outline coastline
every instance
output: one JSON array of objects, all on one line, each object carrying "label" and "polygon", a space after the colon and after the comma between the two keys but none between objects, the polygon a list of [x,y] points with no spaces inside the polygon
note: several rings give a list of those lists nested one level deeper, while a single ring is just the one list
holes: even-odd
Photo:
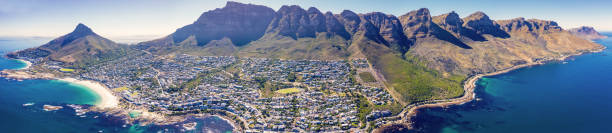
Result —
[{"label": "coastline", "polygon": [[105,108],[113,108],[118,106],[119,102],[119,101],[116,96],[115,97],[111,91],[101,84],[97,82],[86,80],[79,80],[72,78],[63,78],[57,80],[76,84],[84,86],[90,90],[94,92],[99,95],[100,98],[95,105],[96,107]]},{"label": "coastline", "polygon": [[[383,131],[387,127],[392,127],[395,125],[404,125],[409,129],[413,129],[413,121],[411,121],[412,117],[416,115],[419,109],[426,108],[442,107],[446,107],[456,105],[461,105],[471,101],[476,98],[475,90],[477,81],[482,77],[491,76],[507,73],[515,70],[527,67],[546,64],[547,62],[554,61],[561,61],[565,60],[570,57],[581,55],[588,53],[597,53],[603,51],[608,47],[603,46],[598,49],[594,49],[586,51],[580,51],[574,54],[567,55],[563,55],[560,57],[547,59],[529,63],[514,66],[501,70],[487,73],[479,74],[467,78],[463,84],[464,88],[464,95],[460,97],[456,98],[440,100],[435,100],[434,103],[416,103],[409,105],[405,108],[398,115],[389,117],[390,118],[396,117],[394,118],[401,117],[398,119],[394,120],[389,123],[376,128],[373,132],[379,132]],[[384,117],[380,119],[385,119]]]},{"label": "coastline", "polygon": [[[29,79],[34,79],[57,80],[70,83],[81,85],[99,95],[100,98],[93,107],[96,108],[87,109],[90,111],[99,112],[118,117],[125,119],[127,123],[131,123],[136,121],[140,121],[142,125],[154,124],[155,125],[172,125],[185,120],[183,119],[190,116],[195,116],[201,118],[208,116],[215,116],[230,124],[233,127],[234,131],[243,131],[244,129],[235,121],[226,116],[222,115],[214,114],[195,114],[182,116],[168,117],[161,114],[147,111],[143,109],[135,108],[130,108],[129,105],[125,105],[106,87],[100,83],[95,81],[77,79],[69,77],[59,78],[52,74],[48,73],[31,73],[19,69],[15,70],[6,70],[0,71],[0,77],[4,77],[10,79],[20,80]],[[131,111],[137,111],[142,113],[140,117],[136,118],[130,118],[126,115]]]},{"label": "coastline", "polygon": [[30,68],[32,64],[31,62],[21,59],[14,59],[16,60],[26,64],[26,66],[22,68],[16,69],[18,70],[22,70]]}]

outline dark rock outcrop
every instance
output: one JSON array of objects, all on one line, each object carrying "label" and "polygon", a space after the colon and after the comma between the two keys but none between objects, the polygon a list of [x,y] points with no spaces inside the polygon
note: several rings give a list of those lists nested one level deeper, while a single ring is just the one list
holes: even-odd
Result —
[{"label": "dark rock outcrop", "polygon": [[267,29],[267,33],[278,33],[278,35],[286,36],[294,38],[294,39],[307,37],[311,38],[315,38],[317,33],[327,32],[330,35],[337,35],[342,37],[346,39],[350,39],[350,36],[343,26],[335,16],[329,12],[325,14],[321,13],[317,8],[311,7],[307,10],[305,10],[298,6],[294,5],[290,6],[282,6],[279,10],[271,23]]},{"label": "dark rock outcrop", "polygon": [[351,34],[355,34],[358,30],[360,26],[361,22],[361,19],[359,15],[349,10],[344,10],[340,15],[336,15],[340,23],[341,22],[344,26],[345,30]]},{"label": "dark rock outcrop", "polygon": [[593,27],[583,26],[581,27],[574,28],[567,30],[571,33],[577,36],[588,40],[592,40],[603,39],[607,38],[607,36],[603,35],[596,31]]},{"label": "dark rock outcrop", "polygon": [[[400,20],[403,26],[404,32],[409,39],[416,40],[419,38],[435,37],[435,38],[446,41],[459,47],[467,49],[472,48],[460,40],[448,31],[442,28],[438,24],[434,23],[428,9],[426,8],[421,8],[421,9],[410,12],[404,15],[400,16]],[[462,27],[458,27],[448,26],[449,29],[457,28],[458,32],[461,32]],[[448,20],[452,23],[459,23],[460,21],[452,20]],[[457,24],[450,24],[455,25]]]},{"label": "dark rock outcrop", "polygon": [[453,11],[453,12],[433,17],[433,22],[440,26],[443,29],[447,31],[452,33],[455,36],[459,38],[464,37],[466,37],[474,41],[486,41],[486,40],[483,36],[478,34],[474,30],[463,27],[464,22],[463,21],[459,16],[458,14]]},{"label": "dark rock outcrop", "polygon": [[402,26],[400,21],[394,16],[378,12],[375,12],[362,15],[363,20],[365,20],[361,26],[360,30],[364,30],[365,36],[386,45],[392,49],[397,50],[402,53],[406,52],[410,46],[412,44],[405,35],[402,30]]},{"label": "dark rock outcrop", "polygon": [[428,9],[426,8],[421,8],[421,9],[413,11],[410,12],[399,17],[400,20],[403,27],[404,32],[408,38],[414,39],[415,38],[422,38],[433,35],[432,34],[433,30],[431,27],[433,25],[431,16]]},{"label": "dark rock outcrop", "polygon": [[501,20],[497,21],[501,26],[503,30],[507,31],[508,32],[514,32],[531,33],[533,34],[551,32],[558,32],[562,31],[562,29],[556,22],[543,20],[531,19],[527,20],[521,17],[522,18],[517,18],[509,20]]},{"label": "dark rock outcrop", "polygon": [[213,40],[219,40],[225,37],[229,38],[233,44],[240,46],[246,44],[263,36],[268,25],[271,21],[275,14],[274,10],[268,7],[259,5],[245,4],[234,2],[228,2],[224,8],[220,8],[203,13],[194,23],[178,29],[177,31],[170,36],[175,43],[182,42],[190,36],[195,36],[198,45],[204,45]]},{"label": "dark rock outcrop", "polygon": [[501,29],[499,25],[494,21],[490,19],[487,15],[482,12],[476,12],[464,18],[463,19],[464,23],[463,26],[467,28],[475,31],[479,34],[487,34],[491,35],[495,37],[504,38],[508,38],[511,36],[510,35]]}]

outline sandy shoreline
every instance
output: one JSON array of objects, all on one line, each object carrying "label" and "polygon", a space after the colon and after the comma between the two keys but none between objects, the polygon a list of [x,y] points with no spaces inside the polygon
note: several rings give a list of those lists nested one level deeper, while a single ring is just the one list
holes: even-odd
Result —
[{"label": "sandy shoreline", "polygon": [[119,101],[116,96],[113,95],[112,92],[101,84],[97,82],[85,80],[79,80],[72,78],[63,78],[58,80],[63,81],[81,85],[91,90],[100,96],[100,100],[95,104],[96,107],[105,108],[113,108],[118,106]]},{"label": "sandy shoreline", "polygon": [[[112,91],[100,83],[95,81],[85,80],[81,80],[73,78],[59,78],[52,74],[46,73],[36,73],[34,74],[19,70],[7,70],[5,71],[0,71],[0,77],[4,77],[17,80],[30,79],[60,80],[60,81],[72,83],[84,86],[100,96],[100,99],[94,106],[90,111],[100,112],[119,117],[128,118],[128,123],[138,120],[146,123],[140,123],[145,125],[149,124],[162,125],[172,125],[178,122],[183,121],[186,116],[175,117],[171,118],[155,113],[149,112],[145,110],[139,109],[119,107],[120,102],[118,98],[114,95],[113,95]],[[226,116],[214,114],[198,114],[194,116],[204,118],[201,116],[216,116],[231,125],[235,131],[241,131],[243,130],[236,121],[230,119]],[[130,119],[127,114],[132,111],[136,111],[141,113],[141,117],[134,119]]]},{"label": "sandy shoreline", "polygon": [[26,66],[22,68],[16,69],[18,70],[22,70],[30,68],[32,64],[31,62],[21,59],[15,59],[26,64]]}]

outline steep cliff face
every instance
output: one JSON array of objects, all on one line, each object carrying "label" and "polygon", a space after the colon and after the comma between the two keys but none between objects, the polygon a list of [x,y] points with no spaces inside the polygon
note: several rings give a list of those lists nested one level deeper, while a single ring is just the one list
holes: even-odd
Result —
[{"label": "steep cliff face", "polygon": [[426,37],[431,36],[433,31],[432,26],[433,25],[431,16],[428,9],[426,8],[421,8],[421,9],[413,11],[399,17],[400,20],[403,27],[404,32],[408,38],[414,39],[415,38],[422,38]]},{"label": "steep cliff face", "polygon": [[313,7],[306,10],[298,6],[282,6],[267,28],[265,35],[259,39],[242,48],[238,51],[238,55],[243,56],[294,59],[341,59],[349,56],[347,49],[347,41],[350,40],[351,36],[344,27],[340,20],[330,13],[323,14],[317,9]]},{"label": "steep cliff face", "polygon": [[[324,17],[318,12],[312,11],[309,13],[305,10],[298,6],[295,5],[291,6],[283,6],[279,9],[277,14],[274,18],[272,22],[269,26],[266,32],[270,33],[271,32],[275,32],[280,35],[287,36],[294,38],[311,37],[315,37],[315,33],[323,31],[325,29],[324,21]],[[313,15],[311,20],[310,15]]]},{"label": "steep cliff face", "polygon": [[386,46],[391,48],[402,53],[406,52],[410,46],[412,44],[405,35],[402,30],[402,26],[399,20],[394,16],[378,12],[375,12],[362,15],[362,19],[366,21],[362,23],[360,30],[365,30],[365,34],[368,38],[375,39],[379,43],[385,44]]},{"label": "steep cliff face", "polygon": [[[490,72],[507,68],[512,66],[536,61],[540,59],[549,58],[596,49],[602,48],[602,46],[574,36],[559,27],[556,22],[550,21],[532,19],[528,20],[521,18],[507,20],[502,20],[494,22],[486,21],[474,21],[480,24],[472,24],[472,28],[480,35],[485,35],[486,41],[464,41],[474,49],[458,49],[444,45],[446,42],[433,39],[425,40],[427,39],[418,40],[417,45],[408,52],[430,62],[427,66],[444,72],[470,74]],[[478,16],[476,20],[488,20],[478,13],[462,20],[473,20]],[[490,28],[473,28],[477,25]],[[464,26],[469,26],[469,24],[464,24]]]},{"label": "steep cliff face", "polygon": [[213,40],[219,40],[225,37],[229,38],[233,43],[239,46],[246,44],[263,36],[266,27],[270,22],[274,15],[274,11],[270,8],[263,6],[232,2],[228,2],[224,8],[216,9],[202,14],[194,23],[178,29],[171,36],[173,39],[174,43],[182,42],[190,36],[195,36],[199,46],[200,45],[204,45]]},{"label": "steep cliff face", "polygon": [[543,20],[531,19],[527,20],[523,18],[514,18],[516,19],[507,20],[503,20],[497,21],[500,25],[503,30],[510,33],[525,33],[540,34],[554,32],[560,32],[563,30],[556,22]]},{"label": "steep cliff face", "polygon": [[[227,2],[225,7],[205,12],[193,23],[178,29],[169,36],[159,39],[141,43],[139,44],[142,49],[153,48],[150,50],[157,51],[165,48],[159,48],[162,47],[169,47],[179,45],[183,42],[196,41],[194,45],[201,46],[207,45],[208,43],[220,42],[215,40],[221,40],[225,38],[229,39],[230,43],[223,43],[224,44],[231,44],[237,46],[241,46],[258,39],[264,35],[266,28],[270,23],[275,15],[275,11],[268,7],[257,5],[237,3],[238,2]],[[196,49],[199,47],[191,47]],[[163,51],[167,53],[171,51]],[[195,38],[190,38],[192,36]],[[224,42],[228,41],[220,41]]]},{"label": "steep cliff face", "polygon": [[91,59],[93,57],[102,55],[120,47],[120,45],[110,40],[100,36],[95,33],[88,27],[83,24],[78,24],[72,32],[55,39],[39,47],[25,50],[14,53],[8,56],[20,57],[18,56],[37,57],[43,57],[54,60],[69,63],[73,63]]},{"label": "steep cliff face", "polygon": [[607,38],[607,36],[603,35],[596,31],[593,27],[584,26],[580,27],[574,28],[567,30],[574,35],[575,35],[584,39],[590,40],[594,40],[603,39]]},{"label": "steep cliff face", "polygon": [[481,12],[476,12],[464,18],[463,19],[464,23],[463,26],[467,28],[475,31],[479,34],[486,34],[491,35],[495,37],[502,38],[506,38],[510,37],[509,34],[502,30],[500,28],[499,24],[489,18],[485,13]]},{"label": "steep cliff face", "polygon": [[455,37],[460,38],[465,38],[469,39],[473,41],[486,41],[486,39],[481,35],[472,29],[467,28],[463,26],[464,22],[459,16],[458,14],[453,11],[454,12],[444,14],[437,16],[433,17],[433,22],[440,26],[443,29],[453,34]]},{"label": "steep cliff face", "polygon": [[339,22],[343,24],[345,28],[351,35],[356,33],[358,30],[359,26],[361,23],[361,19],[359,15],[353,12],[348,10],[344,10],[340,15],[334,15],[338,18]]},{"label": "steep cliff face", "polygon": [[280,8],[277,14],[274,18],[271,24],[268,26],[267,31],[268,34],[275,33],[279,35],[291,37],[295,39],[300,38],[304,38],[308,37],[313,38],[317,36],[315,34],[325,32],[331,35],[337,35],[347,39],[351,37],[334,15],[329,12],[325,14],[321,13],[317,8],[311,7],[307,10],[305,10],[298,6],[294,5],[292,6],[284,6]]},{"label": "steep cliff face", "polygon": [[451,20],[454,18],[448,18],[448,23],[446,19],[442,17],[438,17],[435,19],[445,26],[441,28],[438,24],[434,23],[433,19],[430,14],[428,9],[424,8],[421,9],[412,11],[404,15],[400,16],[400,20],[403,26],[404,32],[407,37],[414,41],[418,41],[420,39],[434,38],[438,40],[442,40],[448,42],[453,45],[457,46],[461,48],[469,49],[472,48],[457,38],[458,34],[454,35],[450,32],[442,28],[448,28],[454,30],[461,34],[461,30],[466,28],[455,25],[463,21]]}]

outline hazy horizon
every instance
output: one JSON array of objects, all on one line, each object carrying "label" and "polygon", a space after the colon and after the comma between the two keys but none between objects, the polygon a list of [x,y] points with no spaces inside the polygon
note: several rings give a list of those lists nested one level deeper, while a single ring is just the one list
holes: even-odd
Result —
[{"label": "hazy horizon", "polygon": [[[148,1],[144,0],[126,1],[111,0],[107,1],[66,1],[36,0],[32,1],[4,0],[3,5],[0,5],[0,28],[0,37],[46,37],[53,38],[71,32],[78,23],[82,23],[90,27],[97,33],[112,40],[123,43],[131,43],[159,38],[170,34],[180,27],[193,23],[203,12],[224,7],[227,0],[197,1],[184,0],[174,1]],[[429,8],[433,17],[434,16],[454,11],[463,17],[477,11],[482,11],[495,20],[523,17],[528,19],[532,18],[556,21],[565,29],[581,26],[591,26],[600,31],[612,31],[612,18],[606,17],[606,11],[611,13],[612,9],[604,7],[611,4],[612,1],[593,0],[587,1],[569,1],[565,0],[555,1],[548,0],[538,1],[519,0],[506,3],[485,0],[465,1],[421,0],[403,1],[388,0],[384,1],[367,1],[363,0],[353,1],[344,0],[326,1],[307,0],[303,1],[293,0],[273,0],[265,1],[243,0],[233,0],[233,1],[267,6],[277,11],[283,5],[298,5],[304,8],[315,7],[324,12],[330,11],[336,15],[343,10],[350,10],[358,13],[381,12],[398,16],[420,8]]]}]

